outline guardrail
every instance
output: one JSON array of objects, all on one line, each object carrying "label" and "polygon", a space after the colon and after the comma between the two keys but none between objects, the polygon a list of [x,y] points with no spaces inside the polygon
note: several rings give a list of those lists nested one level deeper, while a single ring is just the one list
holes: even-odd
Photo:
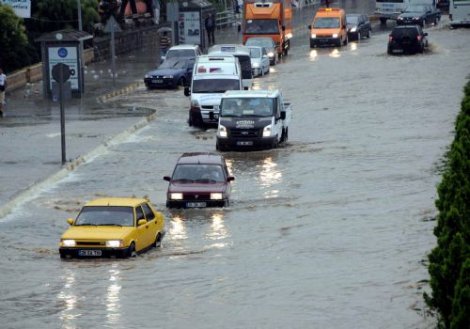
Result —
[{"label": "guardrail", "polygon": [[219,29],[233,26],[239,21],[239,17],[236,15],[240,15],[241,14],[237,14],[232,10],[229,10],[225,11],[216,13],[216,28]]}]

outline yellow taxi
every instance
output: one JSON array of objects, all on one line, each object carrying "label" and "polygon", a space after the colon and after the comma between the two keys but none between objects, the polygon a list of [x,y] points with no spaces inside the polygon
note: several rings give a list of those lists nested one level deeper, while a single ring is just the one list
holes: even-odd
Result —
[{"label": "yellow taxi", "polygon": [[60,258],[67,258],[78,257],[82,258],[95,257],[132,257],[152,247],[160,247],[164,234],[165,220],[162,213],[155,210],[148,200],[143,198],[120,198],[112,197],[96,199],[85,204],[76,218],[70,218],[66,221],[71,225],[61,237],[59,247]]},{"label": "yellow taxi", "polygon": [[343,8],[319,8],[316,13],[313,20],[312,25],[307,25],[310,32],[310,49],[319,46],[332,45],[340,47],[348,44],[346,14]]}]

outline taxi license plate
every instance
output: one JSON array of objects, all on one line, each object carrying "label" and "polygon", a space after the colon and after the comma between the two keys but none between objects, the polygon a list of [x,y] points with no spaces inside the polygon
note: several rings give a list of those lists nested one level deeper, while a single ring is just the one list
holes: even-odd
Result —
[{"label": "taxi license plate", "polygon": [[237,144],[239,146],[252,146],[253,144],[253,142],[251,141],[238,141]]},{"label": "taxi license plate", "polygon": [[201,208],[206,207],[206,202],[187,202],[186,206],[189,208]]},{"label": "taxi license plate", "polygon": [[79,250],[78,253],[79,256],[90,257],[98,257],[102,256],[102,251],[100,250]]},{"label": "taxi license plate", "polygon": [[163,83],[163,80],[161,79],[154,79],[153,78],[152,83],[160,84]]}]

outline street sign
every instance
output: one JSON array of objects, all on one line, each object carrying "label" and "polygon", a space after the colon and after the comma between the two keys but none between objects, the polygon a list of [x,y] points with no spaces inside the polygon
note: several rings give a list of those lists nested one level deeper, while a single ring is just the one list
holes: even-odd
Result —
[{"label": "street sign", "polygon": [[53,66],[52,71],[52,76],[55,81],[59,83],[63,83],[67,81],[70,77],[71,74],[69,66],[63,63],[58,63]]},{"label": "street sign", "polygon": [[110,16],[104,28],[104,32],[109,33],[118,32],[122,32],[120,25],[117,22],[114,16]]}]

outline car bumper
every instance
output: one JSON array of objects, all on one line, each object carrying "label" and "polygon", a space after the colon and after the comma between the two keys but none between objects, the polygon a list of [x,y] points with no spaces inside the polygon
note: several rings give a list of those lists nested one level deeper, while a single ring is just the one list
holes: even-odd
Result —
[{"label": "car bumper", "polygon": [[167,200],[166,205],[169,208],[200,208],[219,207],[223,207],[227,205],[228,204],[228,200],[227,199],[219,200],[201,200],[197,199],[199,200]]},{"label": "car bumper", "polygon": [[337,45],[341,43],[341,39],[340,38],[326,37],[318,37],[316,38],[311,38],[310,40],[310,44],[313,46],[320,46]]},{"label": "car bumper", "polygon": [[60,247],[59,251],[61,258],[89,258],[112,257],[126,257],[128,252],[128,247],[124,248],[89,248],[71,247]]},{"label": "car bumper", "polygon": [[220,149],[246,150],[257,149],[266,149],[273,148],[278,140],[277,136],[272,137],[267,137],[245,138],[233,138],[235,137],[227,138],[223,138],[217,137],[217,144]]},{"label": "car bumper", "polygon": [[147,88],[176,88],[177,86],[177,82],[173,79],[161,79],[147,78],[143,80]]}]

